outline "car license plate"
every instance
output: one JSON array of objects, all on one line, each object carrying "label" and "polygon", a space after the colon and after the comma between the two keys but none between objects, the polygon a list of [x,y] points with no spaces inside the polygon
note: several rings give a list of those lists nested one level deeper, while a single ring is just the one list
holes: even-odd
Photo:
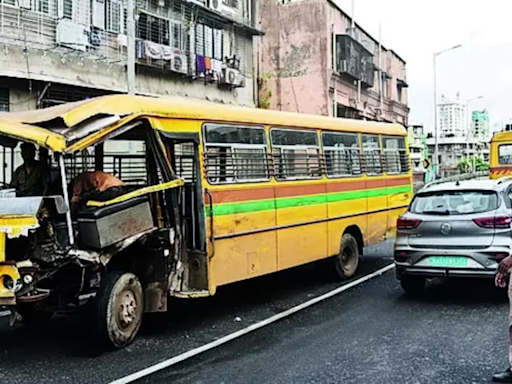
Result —
[{"label": "car license plate", "polygon": [[440,267],[466,267],[468,263],[468,259],[465,257],[460,257],[440,256],[432,256],[434,257],[429,257],[429,266]]}]

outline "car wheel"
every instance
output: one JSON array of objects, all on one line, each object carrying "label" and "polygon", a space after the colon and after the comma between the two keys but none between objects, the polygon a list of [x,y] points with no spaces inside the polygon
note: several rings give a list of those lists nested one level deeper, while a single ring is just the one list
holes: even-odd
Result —
[{"label": "car wheel", "polygon": [[342,238],[340,248],[340,252],[338,255],[319,261],[317,267],[324,276],[330,279],[341,279],[343,280],[348,279],[354,276],[358,267],[360,256],[359,247],[356,239],[350,233],[345,233]]},{"label": "car wheel", "polygon": [[417,276],[403,276],[401,280],[401,286],[403,290],[407,293],[412,294],[417,294],[421,293],[424,289],[426,284],[426,279],[425,277]]},{"label": "car wheel", "polygon": [[98,337],[100,342],[108,347],[121,348],[128,346],[133,341],[139,330],[141,324],[143,311],[143,290],[140,282],[135,274],[129,273],[125,273],[116,271],[107,274],[103,281],[100,289],[93,304],[93,325],[95,333]]}]

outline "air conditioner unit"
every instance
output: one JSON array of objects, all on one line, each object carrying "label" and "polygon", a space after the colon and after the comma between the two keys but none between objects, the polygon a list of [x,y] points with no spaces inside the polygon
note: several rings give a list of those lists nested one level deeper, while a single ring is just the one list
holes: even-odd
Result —
[{"label": "air conditioner unit", "polygon": [[227,68],[223,69],[223,75],[221,79],[221,83],[223,84],[230,85],[236,87],[244,87],[245,85],[245,81],[240,71],[236,69],[230,68]]},{"label": "air conditioner unit", "polygon": [[174,53],[172,58],[171,61],[171,71],[183,74],[187,74],[189,73],[188,68],[188,58],[186,54],[182,53]]},{"label": "air conditioner unit", "polygon": [[18,4],[20,8],[25,9],[31,10],[31,0],[18,0],[17,4]]},{"label": "air conditioner unit", "polygon": [[223,0],[209,0],[209,8],[220,13],[223,6],[222,1]]}]

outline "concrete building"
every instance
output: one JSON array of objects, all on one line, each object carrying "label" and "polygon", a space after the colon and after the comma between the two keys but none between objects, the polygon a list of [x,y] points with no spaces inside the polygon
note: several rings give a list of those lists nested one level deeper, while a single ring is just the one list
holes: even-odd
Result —
[{"label": "concrete building", "polygon": [[[0,110],[23,110],[39,108],[108,93],[126,92],[127,32],[127,0],[0,0]],[[255,27],[257,17],[256,0],[134,0],[136,4],[136,48],[137,72],[135,88],[138,94],[160,96],[177,95],[248,106],[255,106],[255,89],[253,36],[260,33]]]},{"label": "concrete building", "polygon": [[456,137],[461,138],[467,136],[466,111],[466,107],[460,100],[459,94],[458,93],[455,100],[451,100],[442,95],[441,100],[437,107],[438,109],[438,126],[440,138]]},{"label": "concrete building", "polygon": [[472,118],[471,122],[472,126],[472,134],[475,139],[481,141],[486,141],[490,140],[491,135],[490,128],[489,114],[487,110],[481,111],[472,111]]},{"label": "concrete building", "polygon": [[425,180],[425,176],[426,170],[424,166],[426,147],[425,137],[424,133],[424,129],[422,125],[408,126],[408,143],[410,154],[412,166],[413,176],[415,182],[421,182]]},{"label": "concrete building", "polygon": [[[439,172],[441,177],[448,176],[458,173],[457,164],[464,158],[471,156],[480,156],[484,161],[488,162],[490,154],[490,145],[489,141],[470,141],[465,137],[458,136],[460,137],[443,137],[438,140],[439,162]],[[428,153],[434,155],[435,143],[434,137],[429,136],[427,139]]]},{"label": "concrete building", "polygon": [[351,20],[349,16],[331,0],[260,0],[260,28],[266,32],[261,38],[259,53],[260,77],[259,103],[261,107],[296,112],[317,114],[329,116],[396,122],[406,125],[408,120],[406,62],[393,51],[380,46],[379,42]]}]

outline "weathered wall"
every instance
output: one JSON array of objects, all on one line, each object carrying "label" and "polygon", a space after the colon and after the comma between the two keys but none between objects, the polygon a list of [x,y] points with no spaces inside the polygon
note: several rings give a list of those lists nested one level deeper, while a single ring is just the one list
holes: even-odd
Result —
[{"label": "weathered wall", "polygon": [[304,2],[281,4],[273,0],[262,0],[260,11],[261,29],[265,31],[265,35],[261,39],[259,58],[260,70],[260,84],[263,83],[260,92],[260,102],[268,100],[270,109],[325,115],[329,113],[327,102],[327,88],[326,73],[327,67],[326,40],[327,36],[326,25],[326,3],[322,0],[312,0]]},{"label": "weathered wall", "polygon": [[[44,51],[36,49],[29,49],[27,55],[23,51],[23,47],[12,45],[0,50],[0,76],[23,79],[29,79],[120,92],[126,92],[127,87],[125,66],[121,63],[109,63],[105,61],[93,60],[85,56],[74,53],[61,54],[54,51]],[[137,74],[136,89],[138,93],[158,96],[177,95],[248,106],[254,106],[254,94],[252,74],[246,72],[245,87],[232,90],[220,87],[213,84],[207,84],[201,80],[190,81],[184,80],[170,72],[152,71],[145,70]],[[252,40],[247,38],[247,68],[252,68]],[[17,98],[16,93],[10,98]],[[20,103],[17,109],[22,108]]]}]

